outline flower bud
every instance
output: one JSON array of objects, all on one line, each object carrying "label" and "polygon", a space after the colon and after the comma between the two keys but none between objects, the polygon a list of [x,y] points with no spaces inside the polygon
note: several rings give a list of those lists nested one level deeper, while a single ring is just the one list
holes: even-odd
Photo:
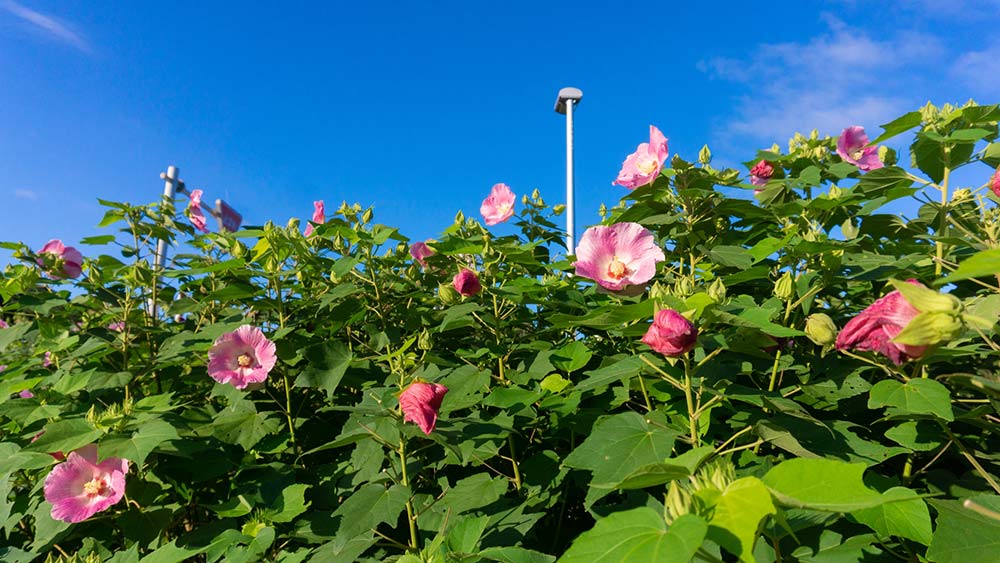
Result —
[{"label": "flower bud", "polygon": [[479,293],[483,289],[477,275],[469,269],[463,268],[453,279],[453,286],[456,292],[465,297],[470,297]]},{"label": "flower bud", "polygon": [[949,341],[957,337],[962,329],[962,322],[960,318],[953,314],[942,312],[925,312],[919,314],[910,321],[906,326],[891,342],[908,346],[928,346]]},{"label": "flower bud", "polygon": [[829,346],[834,344],[839,330],[833,320],[827,315],[823,313],[815,313],[806,318],[805,331],[808,338],[817,345],[824,346]]},{"label": "flower bud", "polygon": [[675,283],[674,290],[675,297],[676,296],[683,299],[691,295],[694,289],[694,284],[692,279],[687,276],[682,276],[677,279]]},{"label": "flower bud", "polygon": [[774,290],[774,295],[784,301],[788,301],[794,296],[794,281],[790,272],[786,271],[779,280],[775,283]]},{"label": "flower bud", "polygon": [[641,340],[658,352],[669,357],[679,357],[691,350],[697,342],[698,330],[691,322],[676,311],[669,309],[662,309],[655,314],[653,323]]},{"label": "flower bud", "polygon": [[698,157],[699,164],[705,165],[709,164],[712,159],[712,154],[707,144],[700,150]]},{"label": "flower bud", "polygon": [[433,347],[433,338],[430,332],[425,329],[421,331],[421,332],[418,338],[418,342],[417,342],[419,350],[431,350]]},{"label": "flower bud", "polygon": [[721,278],[716,278],[709,286],[707,293],[712,299],[718,303],[724,302],[727,294],[725,285]]},{"label": "flower bud", "polygon": [[439,283],[438,288],[438,296],[442,303],[446,305],[451,305],[460,302],[461,297],[457,291],[449,284]]},{"label": "flower bud", "polygon": [[650,289],[649,295],[651,299],[659,300],[670,295],[669,291],[668,291],[658,281],[654,282]]},{"label": "flower bud", "polygon": [[836,185],[831,185],[827,196],[831,199],[838,199],[844,195],[844,191]]},{"label": "flower bud", "polygon": [[848,218],[841,226],[842,233],[843,233],[846,240],[851,240],[857,237],[859,232],[859,228],[855,226],[852,219]]}]

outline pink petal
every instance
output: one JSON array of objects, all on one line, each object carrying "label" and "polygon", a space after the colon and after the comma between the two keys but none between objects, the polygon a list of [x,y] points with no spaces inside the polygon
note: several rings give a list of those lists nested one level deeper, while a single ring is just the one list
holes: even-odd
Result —
[{"label": "pink petal", "polygon": [[415,422],[425,434],[429,435],[434,429],[442,401],[449,388],[438,384],[417,382],[412,384],[403,391],[399,398],[400,406],[404,416],[404,421]]},{"label": "pink petal", "polygon": [[515,202],[515,195],[506,184],[498,183],[492,187],[490,195],[481,203],[480,211],[484,219],[485,224],[489,226],[495,225],[504,222],[510,218],[513,214]]}]

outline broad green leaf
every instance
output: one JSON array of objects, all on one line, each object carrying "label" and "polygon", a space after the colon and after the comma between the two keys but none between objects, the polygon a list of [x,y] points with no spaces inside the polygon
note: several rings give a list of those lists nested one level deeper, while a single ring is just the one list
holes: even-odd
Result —
[{"label": "broad green leaf", "polygon": [[[68,455],[71,451],[92,443],[103,434],[84,419],[70,419],[49,423],[44,428],[44,432],[38,440],[26,446],[25,450],[51,453],[62,452]],[[102,450],[98,455],[105,457]]]},{"label": "broad green leaf", "polygon": [[352,494],[339,506],[333,515],[342,517],[341,524],[337,533],[338,537],[351,538],[376,527],[382,523],[395,523],[411,494],[409,488],[398,484],[387,488],[381,484],[372,483],[363,486]]},{"label": "broad green leaf", "polygon": [[745,269],[750,267],[757,261],[750,251],[741,247],[733,246],[720,245],[711,249],[709,253],[709,258],[715,263],[721,266],[733,267],[741,269]]},{"label": "broad green leaf", "polygon": [[647,507],[643,507],[614,513],[598,521],[592,529],[578,536],[569,549],[557,562],[562,563],[689,563],[704,540],[707,532],[707,525],[700,517],[689,514],[681,516],[668,527],[661,514]]},{"label": "broad green leaf", "polygon": [[306,349],[305,356],[307,363],[302,371],[295,381],[294,387],[318,388],[326,391],[328,398],[332,396],[349,366],[353,356],[350,350],[342,341],[324,342]]},{"label": "broad green leaf", "polygon": [[670,456],[677,432],[655,425],[635,412],[627,412],[607,417],[597,423],[589,436],[565,458],[564,464],[570,467],[593,471],[592,487],[609,488],[618,483],[633,471],[641,466],[662,461]]},{"label": "broad green leaf", "polygon": [[136,430],[130,433],[110,435],[100,441],[100,457],[121,457],[141,466],[150,452],[165,441],[179,439],[178,433],[175,428],[164,420],[155,419],[141,422]]},{"label": "broad green leaf", "polygon": [[[927,554],[928,559],[937,563],[995,563],[1000,552],[1000,520],[977,512],[963,505],[963,501],[930,499],[930,502],[938,512],[935,529]],[[981,495],[968,500],[992,512],[1000,512],[1000,498],[995,495]]]},{"label": "broad green leaf", "polygon": [[460,553],[471,553],[476,552],[483,534],[487,527],[489,520],[489,516],[480,516],[476,517],[465,517],[460,519],[452,526],[447,535],[446,543],[450,551]]},{"label": "broad green leaf", "polygon": [[871,142],[872,146],[878,144],[897,135],[915,127],[922,123],[922,117],[920,111],[912,111],[888,123],[880,125],[885,131]]},{"label": "broad green leaf", "polygon": [[242,495],[238,495],[221,504],[206,507],[224,518],[233,517],[239,517],[250,513],[253,508],[252,504]]},{"label": "broad green leaf", "polygon": [[240,411],[235,411],[231,408],[227,408],[217,416],[213,422],[206,427],[211,429],[215,437],[226,443],[239,445],[248,451],[265,436],[275,432],[281,427],[281,421],[275,417],[270,417],[265,413],[259,413]]},{"label": "broad green leaf", "polygon": [[870,391],[868,404],[868,408],[893,407],[903,414],[926,415],[932,415],[942,420],[953,421],[954,417],[951,406],[949,391],[945,386],[935,380],[927,379],[912,379],[904,384],[894,380],[883,380],[874,385]]},{"label": "broad green leaf", "polygon": [[762,519],[776,512],[769,491],[762,481],[755,477],[745,477],[730,483],[717,499],[709,523],[708,538],[739,557],[741,561],[755,562],[752,552],[758,528]]},{"label": "broad green leaf", "polygon": [[284,488],[269,509],[270,521],[281,523],[290,522],[297,516],[305,512],[309,504],[305,499],[305,493],[309,486],[304,484],[294,484]]},{"label": "broad green leaf", "polygon": [[762,480],[778,501],[785,506],[833,512],[848,512],[876,506],[884,502],[883,496],[863,484],[862,476],[866,468],[865,464],[855,464],[825,459],[812,459],[798,458],[781,462],[766,473]]},{"label": "broad green leaf", "polygon": [[643,319],[650,319],[653,315],[654,304],[653,300],[645,300],[639,303],[624,305],[615,305],[599,307],[587,314],[579,317],[565,314],[555,314],[549,317],[554,327],[564,328],[581,326],[599,329],[621,328],[624,324]]},{"label": "broad green leaf", "polygon": [[714,453],[714,448],[710,446],[704,446],[687,451],[679,457],[669,459],[663,462],[648,464],[639,467],[630,473],[619,483],[614,487],[620,489],[639,489],[664,484],[677,479],[682,479],[693,475],[701,463],[709,456]]},{"label": "broad green leaf", "polygon": [[573,372],[587,365],[593,354],[583,342],[574,340],[554,351],[550,358],[550,362],[559,369],[568,372]]},{"label": "broad green leaf", "polygon": [[587,391],[604,387],[615,382],[628,380],[640,373],[643,363],[637,356],[630,356],[623,359],[600,368],[584,372],[584,374],[588,377],[575,386],[578,391]]},{"label": "broad green leaf", "polygon": [[882,494],[886,502],[878,506],[853,512],[852,516],[859,521],[879,533],[882,538],[894,536],[910,539],[926,546],[930,544],[932,531],[930,516],[926,503],[913,490],[903,487],[893,487]]},{"label": "broad green leaf", "polygon": [[223,529],[216,535],[211,535],[214,530],[208,526],[195,531],[160,547],[140,560],[140,563],[177,563],[190,560],[195,556],[215,548],[231,545],[243,539],[243,534],[234,529]]},{"label": "broad green leaf", "polygon": [[977,252],[962,261],[957,268],[946,277],[936,280],[934,285],[939,286],[965,279],[985,277],[993,277],[1000,273],[1000,248],[995,248]]},{"label": "broad green leaf", "polygon": [[479,557],[487,561],[494,561],[504,563],[551,563],[557,559],[553,556],[520,547],[490,547],[479,552]]}]

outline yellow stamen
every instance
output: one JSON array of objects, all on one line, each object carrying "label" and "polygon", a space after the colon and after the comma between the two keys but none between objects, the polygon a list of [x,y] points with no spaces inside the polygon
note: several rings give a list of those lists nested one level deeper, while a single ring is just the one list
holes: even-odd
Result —
[{"label": "yellow stamen", "polygon": [[241,354],[237,359],[238,365],[241,367],[249,367],[253,364],[253,359],[250,355],[246,354]]},{"label": "yellow stamen", "polygon": [[627,266],[616,257],[618,256],[614,256],[608,266],[608,271],[607,273],[609,277],[617,281],[625,277],[628,272]]},{"label": "yellow stamen", "polygon": [[96,477],[83,485],[84,492],[87,496],[91,497],[103,494],[107,487],[106,483],[101,479]]},{"label": "yellow stamen", "polygon": [[657,167],[659,163],[656,159],[651,159],[637,162],[636,167],[641,173],[645,174],[649,174],[653,172]]}]

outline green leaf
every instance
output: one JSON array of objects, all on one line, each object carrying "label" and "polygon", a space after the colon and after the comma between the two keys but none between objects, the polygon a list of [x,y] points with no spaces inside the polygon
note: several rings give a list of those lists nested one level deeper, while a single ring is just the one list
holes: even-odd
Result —
[{"label": "green leaf", "polygon": [[755,477],[745,477],[730,483],[718,498],[709,521],[708,538],[740,558],[740,560],[754,563],[753,550],[758,528],[762,519],[776,513],[769,491],[762,481]]},{"label": "green leaf", "polygon": [[993,142],[985,147],[982,158],[989,166],[994,167],[1000,166],[1000,142]]},{"label": "green leaf", "polygon": [[1000,248],[995,248],[978,252],[967,258],[960,263],[958,268],[946,277],[935,281],[935,285],[939,286],[956,281],[973,278],[988,277],[993,277],[1000,272]]},{"label": "green leaf", "polygon": [[347,498],[334,512],[334,516],[342,516],[341,524],[337,533],[338,537],[351,538],[376,527],[382,523],[395,523],[411,495],[409,488],[398,484],[387,488],[381,484],[371,483],[363,486]]},{"label": "green leaf", "polygon": [[138,424],[138,429],[130,434],[122,435],[111,435],[100,441],[100,454],[102,458],[109,457],[121,457],[131,461],[139,466],[143,464],[150,452],[162,443],[169,440],[174,440],[179,438],[177,431],[171,424],[159,419],[152,419]]},{"label": "green leaf", "polygon": [[275,432],[282,426],[280,420],[262,413],[242,411],[235,411],[231,408],[227,408],[215,418],[213,422],[207,426],[211,428],[214,436],[225,443],[238,444],[246,450],[250,449],[265,436]]},{"label": "green leaf", "polygon": [[949,391],[943,384],[931,379],[912,379],[904,384],[894,380],[883,380],[874,385],[870,391],[868,404],[868,408],[892,407],[904,414],[923,415],[932,415],[942,420],[953,421],[954,417],[951,406]]},{"label": "green leaf", "polygon": [[640,489],[664,484],[674,480],[688,477],[694,474],[699,465],[709,456],[714,453],[714,448],[710,446],[704,446],[687,451],[680,456],[661,462],[643,465],[631,472],[619,483],[614,487],[620,489]]},{"label": "green leaf", "polygon": [[318,388],[326,391],[328,397],[332,397],[334,392],[341,381],[354,356],[351,351],[342,341],[334,341],[321,343],[308,348],[305,353],[307,364],[295,381],[294,387]]},{"label": "green leaf", "polygon": [[922,117],[920,111],[912,111],[886,124],[880,126],[885,130],[882,134],[872,141],[871,144],[875,145],[906,131],[922,124]]},{"label": "green leaf", "polygon": [[643,363],[637,356],[630,356],[623,359],[597,369],[585,372],[588,377],[575,386],[578,391],[587,391],[604,387],[615,382],[628,380],[640,373]]},{"label": "green leaf", "polygon": [[243,539],[243,534],[234,529],[226,529],[215,535],[209,535],[215,532],[214,528],[204,527],[160,547],[140,560],[140,563],[177,563],[190,560],[194,556],[218,547],[227,546],[238,542]]},{"label": "green leaf", "polygon": [[554,393],[559,393],[572,383],[570,380],[566,379],[556,372],[545,377],[540,383],[541,389]]},{"label": "green leaf", "polygon": [[615,328],[620,328],[627,323],[633,322],[642,319],[647,319],[653,317],[654,300],[645,300],[641,302],[627,305],[612,305],[599,307],[587,314],[579,317],[565,314],[554,314],[549,318],[556,328],[565,328],[581,326],[605,330]]},{"label": "green leaf", "polygon": [[446,543],[450,551],[460,553],[472,553],[478,550],[479,542],[489,522],[490,516],[480,516],[478,517],[467,517],[459,519],[451,528],[447,534]]},{"label": "green leaf", "polygon": [[928,176],[933,182],[938,183],[942,181],[944,174],[945,163],[944,158],[944,145],[940,141],[932,139],[925,131],[917,134],[917,139],[911,146],[911,153],[913,164]]},{"label": "green leaf", "polygon": [[579,369],[587,365],[593,354],[582,341],[573,340],[555,351],[549,358],[551,363],[557,368],[570,373]]},{"label": "green leaf", "polygon": [[305,512],[309,504],[305,499],[305,493],[309,485],[301,484],[293,484],[283,489],[280,496],[276,498],[273,504],[269,509],[270,521],[280,523],[291,522],[295,517]]},{"label": "green leaf", "polygon": [[[1000,552],[1000,521],[963,506],[963,501],[955,500],[933,500],[929,501],[938,512],[936,526],[927,555],[928,559],[937,563],[995,563]],[[993,512],[1000,512],[1000,498],[995,495],[982,495],[969,499],[975,504]]]},{"label": "green leaf", "polygon": [[[49,423],[44,428],[44,432],[37,441],[25,447],[25,450],[50,453],[63,452],[68,455],[72,451],[96,441],[103,433],[95,428],[84,419],[71,419]],[[103,452],[98,452],[103,458]]]},{"label": "green leaf", "polygon": [[225,502],[218,505],[210,506],[205,507],[216,513],[220,516],[226,518],[243,516],[250,513],[253,508],[252,504],[242,495],[238,495]]},{"label": "green leaf", "polygon": [[860,522],[868,526],[883,538],[894,536],[910,539],[926,546],[930,544],[932,532],[930,516],[927,505],[913,490],[903,487],[894,487],[884,492],[883,496],[886,502],[878,506],[853,512],[852,516]]},{"label": "green leaf", "polygon": [[704,540],[707,532],[707,525],[700,517],[689,514],[681,516],[668,527],[661,515],[647,506],[614,513],[598,521],[592,529],[578,536],[569,549],[557,562],[562,563],[689,563]]},{"label": "green leaf", "polygon": [[479,552],[479,557],[488,561],[495,561],[503,563],[552,563],[556,558],[553,556],[519,547],[490,547]]},{"label": "green leaf", "polygon": [[884,498],[877,492],[866,487],[861,479],[866,468],[865,464],[855,464],[825,459],[811,459],[799,458],[785,461],[775,466],[764,475],[763,481],[778,501],[785,506],[832,512],[848,512],[876,506],[884,502]]},{"label": "green leaf", "polygon": [[746,269],[752,266],[755,261],[754,256],[747,250],[738,246],[732,246],[720,245],[711,249],[709,253],[709,258],[715,263],[721,266],[733,267],[741,269]]},{"label": "green leaf", "polygon": [[589,436],[564,460],[564,464],[570,467],[593,471],[592,487],[611,488],[638,467],[663,460],[670,456],[677,432],[654,425],[635,412],[628,412],[606,417],[597,423]]}]

